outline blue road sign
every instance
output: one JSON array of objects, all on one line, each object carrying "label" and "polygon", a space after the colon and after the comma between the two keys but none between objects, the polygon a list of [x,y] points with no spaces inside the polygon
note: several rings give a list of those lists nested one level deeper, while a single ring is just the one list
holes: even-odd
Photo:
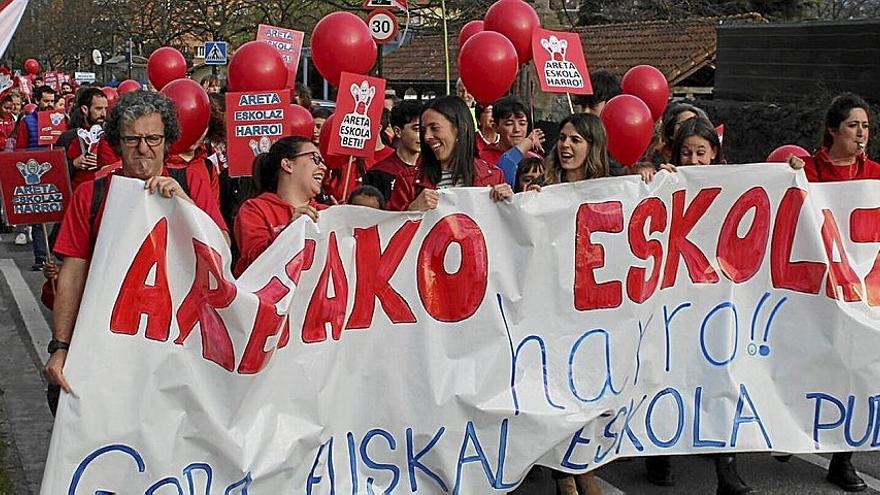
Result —
[{"label": "blue road sign", "polygon": [[205,52],[205,56],[204,61],[206,65],[227,65],[227,42],[223,41],[207,41],[204,46]]}]

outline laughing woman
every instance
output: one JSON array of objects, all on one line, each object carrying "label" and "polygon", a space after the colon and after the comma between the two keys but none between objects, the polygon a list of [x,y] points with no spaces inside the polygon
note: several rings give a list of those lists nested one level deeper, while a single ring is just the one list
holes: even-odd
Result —
[{"label": "laughing woman", "polygon": [[505,183],[502,171],[475,156],[476,148],[475,126],[471,114],[463,100],[455,96],[443,96],[435,99],[428,103],[422,112],[420,121],[421,153],[421,165],[407,170],[399,175],[393,192],[387,204],[389,210],[400,210],[421,211],[436,208],[439,198],[438,190],[453,187],[491,186],[491,197],[497,201],[513,195],[512,189]]},{"label": "laughing woman", "polygon": [[268,152],[256,157],[254,165],[254,175],[261,194],[244,202],[239,210],[234,222],[234,237],[240,253],[234,272],[237,277],[260,255],[264,252],[285,227],[304,214],[317,222],[318,211],[327,207],[316,203],[314,199],[321,191],[321,184],[326,172],[326,167],[318,149],[310,140],[298,137],[286,137],[274,143]]}]

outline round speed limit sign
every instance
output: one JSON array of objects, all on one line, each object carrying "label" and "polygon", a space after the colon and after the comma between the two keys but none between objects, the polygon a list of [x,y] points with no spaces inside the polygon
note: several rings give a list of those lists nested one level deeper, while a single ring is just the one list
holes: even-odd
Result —
[{"label": "round speed limit sign", "polygon": [[368,16],[366,22],[375,41],[379,44],[389,43],[396,37],[399,27],[397,17],[390,11],[386,9],[378,9],[371,12]]}]

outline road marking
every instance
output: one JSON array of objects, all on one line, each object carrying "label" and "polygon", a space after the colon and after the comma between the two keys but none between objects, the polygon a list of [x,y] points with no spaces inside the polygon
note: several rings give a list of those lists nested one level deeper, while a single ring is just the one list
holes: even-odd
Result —
[{"label": "road marking", "polygon": [[51,331],[36,299],[22,276],[18,267],[12,259],[0,259],[0,269],[9,286],[35,350],[43,364],[48,360],[47,344],[51,337]]},{"label": "road marking", "polygon": [[[796,457],[807,462],[815,465],[827,470],[830,463],[829,459],[816,454],[809,453],[805,454],[799,454],[794,457]],[[864,480],[868,487],[875,491],[880,491],[880,480],[877,479],[868,475],[863,472],[858,472],[859,476]]]}]

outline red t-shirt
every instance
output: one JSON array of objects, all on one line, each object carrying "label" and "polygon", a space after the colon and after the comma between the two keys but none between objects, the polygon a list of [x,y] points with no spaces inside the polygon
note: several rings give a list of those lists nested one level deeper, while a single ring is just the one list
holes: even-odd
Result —
[{"label": "red t-shirt", "polygon": [[804,170],[808,180],[812,182],[833,182],[864,179],[880,179],[880,164],[867,158],[864,153],[859,155],[854,163],[844,166],[834,165],[829,157],[827,148],[822,147],[818,151],[814,157],[801,157],[805,162]]},{"label": "red t-shirt", "polygon": [[209,183],[213,194],[218,202],[220,194],[219,177],[219,170],[214,162],[209,159],[206,147],[202,145],[191,160],[187,161],[178,154],[168,156],[166,159],[166,166],[170,168],[176,168],[180,169],[192,166],[197,169],[203,169],[205,178]]},{"label": "red t-shirt", "polygon": [[487,141],[481,132],[477,130],[476,137],[476,143],[478,152],[478,156],[486,147],[490,146],[495,145],[499,142],[500,137],[497,133],[493,142]]},{"label": "red t-shirt", "polygon": [[413,165],[409,165],[400,158],[396,152],[395,152],[383,160],[376,163],[369,171],[374,171],[385,172],[392,175],[398,175],[405,170],[416,167]]},{"label": "red t-shirt", "polygon": [[[392,193],[386,204],[386,209],[393,211],[402,211],[407,209],[411,203],[416,199],[423,189],[436,189],[436,185],[422,175],[419,167],[409,167],[398,176]],[[474,158],[474,168],[473,187],[493,186],[503,184],[505,180],[503,172],[498,168],[478,158]]]},{"label": "red t-shirt", "polygon": [[[233,272],[237,277],[263,253],[276,238],[290,223],[296,212],[296,208],[273,192],[265,192],[244,202],[241,206],[235,219],[233,229],[235,241],[239,249],[240,255]],[[319,210],[327,209],[327,205],[319,205],[312,199],[309,204]]]},{"label": "red t-shirt", "polygon": [[492,143],[494,144],[489,144],[482,148],[478,153],[478,157],[491,165],[496,166],[500,158],[506,150],[502,150],[499,146],[500,143]]},{"label": "red t-shirt", "polygon": [[[94,245],[103,215],[107,195],[112,184],[113,175],[111,173],[107,192],[96,213],[94,224],[90,224],[91,205],[94,193],[94,180],[86,182],[76,189],[66,210],[54,248],[56,253],[66,256],[88,260],[91,258]],[[189,189],[189,196],[197,206],[208,214],[221,230],[228,230],[216,202],[212,197],[209,185],[201,175],[187,171],[186,176]],[[163,169],[163,175],[168,176],[167,170]],[[97,177],[104,176],[100,172]]]},{"label": "red t-shirt", "polygon": [[[376,163],[383,161],[392,155],[396,155],[396,151],[392,148],[387,146],[375,153],[372,159],[364,159],[358,158],[351,162],[351,171],[347,171],[348,165],[347,158],[341,168],[329,168],[322,185],[325,193],[334,197],[340,204],[346,203],[351,192],[362,184],[363,176],[366,172],[370,171]],[[348,187],[345,186],[345,179],[348,175]]]},{"label": "red t-shirt", "polygon": [[12,136],[14,131],[16,120],[11,117],[7,118],[0,118],[0,133],[4,138],[1,147],[5,147],[5,141],[8,137]]},{"label": "red t-shirt", "polygon": [[[100,169],[91,170],[73,169],[73,173],[71,177],[71,185],[73,190],[76,190],[78,186],[95,178],[97,173],[106,168],[113,170],[117,168],[121,165],[120,159],[106,139],[100,139],[96,152],[97,156],[97,164]],[[67,157],[70,162],[82,155],[81,143],[79,138],[74,138],[70,143],[67,149]]]}]

